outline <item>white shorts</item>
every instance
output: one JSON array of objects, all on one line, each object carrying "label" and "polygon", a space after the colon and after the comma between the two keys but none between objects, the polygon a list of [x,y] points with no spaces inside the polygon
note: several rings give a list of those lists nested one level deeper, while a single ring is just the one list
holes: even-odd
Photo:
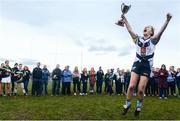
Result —
[{"label": "white shorts", "polygon": [[2,78],[1,83],[11,83],[11,77],[10,76],[8,77]]}]

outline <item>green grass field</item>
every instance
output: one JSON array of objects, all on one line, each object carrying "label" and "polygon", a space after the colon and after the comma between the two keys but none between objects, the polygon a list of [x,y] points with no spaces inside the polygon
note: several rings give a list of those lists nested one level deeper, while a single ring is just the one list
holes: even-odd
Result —
[{"label": "green grass field", "polygon": [[[136,97],[133,97],[132,102],[132,106],[127,115],[123,117],[121,114],[122,106],[125,100],[125,96],[119,96],[111,95],[113,96],[108,96],[104,94],[100,95],[92,94],[94,95],[74,96],[56,96],[52,97],[50,96],[51,92],[51,82],[48,86],[49,91],[49,95],[47,96],[36,97],[28,96],[26,97],[22,96],[12,97],[14,96],[8,97],[0,97],[0,120],[44,120],[51,120],[55,119],[66,120],[87,120],[91,119],[104,120],[138,120],[143,119],[147,120],[152,119],[159,119],[164,120],[162,119],[180,120],[180,98],[176,97],[170,97],[166,100],[161,100],[157,97],[145,97],[143,106],[142,111],[139,117],[135,117],[134,114],[135,105],[136,101]],[[31,82],[29,88],[31,93]]]},{"label": "green grass field", "polygon": [[133,104],[127,115],[125,116],[120,115],[121,109],[125,99],[125,96],[121,96],[93,95],[89,95],[85,96],[67,96],[53,97],[49,96],[35,97],[30,97],[32,96],[26,97],[21,96],[13,97],[0,97],[0,119],[2,120],[6,119],[13,120],[22,120],[29,119],[27,120],[50,119],[60,119],[65,120],[72,119],[77,120],[75,119],[87,120],[89,119],[108,120],[112,119],[117,120],[117,119],[121,120],[136,119],[134,120],[144,119],[148,120],[149,119],[172,119],[170,120],[179,119],[180,121],[180,99],[176,97],[171,97],[167,100],[161,100],[156,97],[145,97],[143,109],[139,117],[134,117],[133,112],[134,114],[135,103],[136,99],[134,96],[132,103]]}]

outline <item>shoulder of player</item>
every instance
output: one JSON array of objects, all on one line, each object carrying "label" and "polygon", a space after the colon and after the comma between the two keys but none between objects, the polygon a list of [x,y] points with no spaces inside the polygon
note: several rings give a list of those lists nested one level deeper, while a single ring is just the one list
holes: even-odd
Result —
[{"label": "shoulder of player", "polygon": [[153,36],[152,38],[151,36],[150,41],[153,45],[155,45],[160,41],[156,40]]}]

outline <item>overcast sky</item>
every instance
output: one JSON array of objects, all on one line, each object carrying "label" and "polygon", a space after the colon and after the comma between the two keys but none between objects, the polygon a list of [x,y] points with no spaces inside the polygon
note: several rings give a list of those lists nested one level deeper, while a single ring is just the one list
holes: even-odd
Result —
[{"label": "overcast sky", "polygon": [[124,3],[132,6],[127,15],[126,15],[133,29],[138,35],[142,35],[143,28],[148,25],[153,25],[155,29],[155,33],[159,31],[160,27],[164,24],[166,17],[166,13],[168,12],[172,13],[173,17],[156,48],[154,60],[154,66],[157,67],[164,63],[168,66],[173,65],[177,67],[180,67],[180,10],[180,0],[135,0],[137,1],[129,0],[61,0],[0,0],[0,63],[7,59],[11,60],[11,65],[17,62],[34,67],[37,61],[39,61],[44,64],[47,64],[50,69],[54,68],[57,63],[59,63],[63,69],[65,65],[70,65],[72,70],[76,64],[79,68],[84,67],[88,67],[88,69],[93,66],[97,71],[97,67],[101,66],[105,69],[110,68],[131,68],[133,62],[135,57],[135,47],[126,29],[113,24],[120,18],[121,12],[121,4]]}]

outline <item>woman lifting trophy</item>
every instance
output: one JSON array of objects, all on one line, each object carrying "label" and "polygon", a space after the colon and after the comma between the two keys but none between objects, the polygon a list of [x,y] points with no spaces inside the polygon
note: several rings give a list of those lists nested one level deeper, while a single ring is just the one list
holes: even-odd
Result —
[{"label": "woman lifting trophy", "polygon": [[129,23],[127,18],[125,17],[125,13],[127,13],[130,7],[124,4],[122,4],[121,8],[122,11],[121,20],[119,20],[116,24],[120,26],[124,26],[124,24],[130,35],[132,39],[135,44],[136,48],[136,55],[131,71],[131,77],[130,82],[127,93],[126,98],[125,105],[123,105],[122,115],[123,115],[127,114],[128,110],[131,106],[131,99],[133,95],[134,88],[135,88],[138,82],[139,82],[138,87],[137,100],[136,107],[134,113],[135,116],[138,116],[141,111],[143,100],[144,93],[146,86],[147,83],[150,76],[152,65],[153,67],[153,60],[155,49],[155,48],[161,37],[166,28],[172,17],[173,16],[169,13],[167,13],[165,22],[158,33],[155,34],[154,31],[154,27],[150,25],[146,26],[143,30],[143,34],[144,35],[140,36],[134,32]]}]

